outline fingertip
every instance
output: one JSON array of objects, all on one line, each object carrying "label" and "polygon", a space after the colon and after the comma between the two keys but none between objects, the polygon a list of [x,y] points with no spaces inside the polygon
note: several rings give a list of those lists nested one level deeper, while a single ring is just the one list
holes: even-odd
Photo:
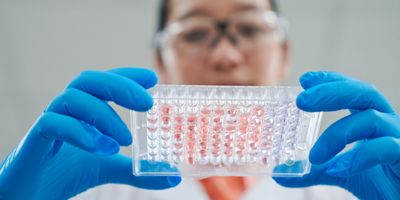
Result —
[{"label": "fingertip", "polygon": [[140,85],[146,89],[153,87],[158,81],[157,75],[153,70],[145,68],[135,67],[123,67],[119,68],[115,68],[107,71],[109,72],[118,74],[130,79],[136,82]]},{"label": "fingertip", "polygon": [[120,142],[119,140],[119,144],[122,146],[128,146],[132,144],[133,140],[130,132],[127,133],[129,134],[125,134],[125,133],[122,135],[126,135]]},{"label": "fingertip", "polygon": [[139,103],[138,103],[136,109],[133,110],[140,112],[145,112],[149,110],[153,107],[154,103],[154,101],[152,97],[151,97],[147,92],[143,94],[143,98],[142,98],[143,100],[138,102],[141,102]]},{"label": "fingertip", "polygon": [[351,80],[355,80],[337,72],[325,71],[319,71],[317,72],[307,72],[302,75],[299,80],[300,83],[304,89],[306,89],[322,84],[330,82],[342,81]]},{"label": "fingertip", "polygon": [[125,107],[138,112],[144,112],[149,110],[153,106],[154,102],[152,97],[146,89],[136,83],[132,82],[132,83],[134,87],[130,88],[128,94],[126,94],[127,98],[124,99],[124,107]]},{"label": "fingertip", "polygon": [[296,99],[296,103],[297,107],[303,110],[305,110],[307,107],[307,100],[306,98],[307,96],[305,92],[303,92],[299,94]]},{"label": "fingertip", "polygon": [[153,71],[151,70],[147,70],[147,77],[143,82],[143,87],[145,87],[147,89],[153,87],[157,84],[158,80],[157,74]]},{"label": "fingertip", "polygon": [[131,133],[129,129],[122,120],[118,121],[118,125],[116,122],[114,126],[115,128],[115,135],[118,135],[117,142],[122,146],[127,146],[131,144],[132,142],[132,137]]},{"label": "fingertip", "polygon": [[109,137],[104,135],[101,135],[95,139],[96,149],[95,147],[94,153],[102,155],[112,155],[118,153],[120,148],[119,144],[116,141]]},{"label": "fingertip", "polygon": [[301,85],[304,89],[307,89],[311,87],[312,85],[311,83],[313,79],[314,74],[316,73],[314,72],[307,72],[303,74],[299,79],[299,81]]},{"label": "fingertip", "polygon": [[167,180],[170,186],[173,187],[177,186],[181,181],[181,177],[177,176],[169,176],[171,177],[167,177]]}]

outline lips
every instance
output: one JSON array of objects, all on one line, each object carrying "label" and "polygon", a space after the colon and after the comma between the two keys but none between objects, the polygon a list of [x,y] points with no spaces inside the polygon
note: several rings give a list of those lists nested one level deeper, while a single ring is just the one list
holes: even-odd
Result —
[{"label": "lips", "polygon": [[214,74],[214,76],[205,77],[207,78],[207,79],[212,81],[215,80],[215,82],[219,85],[231,85],[246,86],[250,86],[255,85],[253,78],[254,78],[254,75],[250,69],[243,67],[242,67],[235,70],[234,70],[229,73]]}]

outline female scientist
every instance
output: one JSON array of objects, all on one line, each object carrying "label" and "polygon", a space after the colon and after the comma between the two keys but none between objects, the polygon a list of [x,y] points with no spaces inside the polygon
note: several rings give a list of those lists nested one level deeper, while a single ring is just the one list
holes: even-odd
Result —
[{"label": "female scientist", "polygon": [[[184,179],[180,185],[181,177],[136,177],[132,175],[131,159],[118,153],[120,147],[132,144],[131,132],[107,102],[111,101],[125,108],[144,112],[152,107],[153,100],[146,90],[156,84],[158,79],[153,71],[136,68],[118,68],[107,71],[85,71],[71,81],[64,91],[51,102],[18,145],[0,165],[0,199],[64,199],[68,198],[85,199],[223,199],[231,200],[240,199],[348,199],[356,197],[362,199],[400,199],[400,122],[399,117],[383,95],[374,86],[334,72],[309,72],[300,77],[300,84],[306,90],[297,97],[297,105],[300,109],[311,112],[349,109],[349,114],[330,125],[321,135],[311,150],[309,157],[312,164],[311,173],[299,178],[240,177],[212,177],[200,180]],[[284,26],[279,17],[275,0],[164,0],[161,7],[159,25],[156,40],[156,70],[160,82],[178,84],[251,85],[278,85],[287,75],[288,69],[289,46]],[[346,144],[357,142],[349,151],[341,152]],[[329,185],[330,187],[307,187],[315,185]],[[153,191],[167,188],[173,189],[159,191]]]}]

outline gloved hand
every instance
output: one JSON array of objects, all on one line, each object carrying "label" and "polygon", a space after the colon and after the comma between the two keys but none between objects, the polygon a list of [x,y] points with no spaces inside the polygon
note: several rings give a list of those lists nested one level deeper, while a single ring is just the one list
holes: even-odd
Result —
[{"label": "gloved hand", "polygon": [[107,183],[120,183],[148,189],[161,189],[173,187],[180,182],[180,177],[136,177],[132,175],[132,160],[118,153],[120,145],[125,146],[131,144],[132,140],[130,132],[124,123],[112,108],[108,105],[107,101],[112,101],[121,106],[138,111],[145,111],[151,108],[153,103],[152,97],[144,90],[156,84],[157,78],[154,72],[145,69],[133,68],[120,68],[108,71],[85,71],[70,83],[63,93],[54,99],[32,127],[21,142],[3,162],[0,166],[0,199],[66,199],[95,186]]},{"label": "gloved hand", "polygon": [[[311,151],[309,157],[312,167],[310,173],[300,178],[273,178],[281,185],[289,187],[304,187],[321,184],[339,186],[351,192],[360,199],[400,199],[400,119],[383,95],[373,86],[337,73],[323,72],[310,72],[304,74],[300,79],[300,83],[305,90],[297,97],[297,106],[301,109],[311,112],[320,111],[334,111],[344,109],[350,109],[350,114],[334,123],[326,129],[316,142]],[[339,153],[346,145],[356,141],[353,148],[343,153]]]}]

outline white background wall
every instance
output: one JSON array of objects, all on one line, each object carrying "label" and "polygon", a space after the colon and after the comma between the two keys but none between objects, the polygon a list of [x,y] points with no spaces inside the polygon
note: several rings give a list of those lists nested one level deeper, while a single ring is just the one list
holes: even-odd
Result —
[{"label": "white background wall", "polygon": [[[56,0],[0,0],[0,161],[4,158],[19,141],[51,99],[61,92],[70,79],[85,69],[105,69],[118,66],[153,66],[151,50],[151,39],[155,26],[157,0],[121,0],[117,1],[103,0],[70,0],[66,1]],[[291,38],[293,46],[292,62],[293,66],[291,77],[287,80],[286,84],[296,84],[298,78],[303,72],[311,70],[331,70],[343,72],[374,84],[383,91],[393,104],[396,110],[400,111],[399,79],[400,71],[400,30],[399,22],[400,16],[400,0],[313,0],[293,1],[285,0],[280,2],[283,11],[291,24]],[[324,127],[344,113],[324,115]],[[120,110],[125,119],[127,119],[126,110]]]}]

